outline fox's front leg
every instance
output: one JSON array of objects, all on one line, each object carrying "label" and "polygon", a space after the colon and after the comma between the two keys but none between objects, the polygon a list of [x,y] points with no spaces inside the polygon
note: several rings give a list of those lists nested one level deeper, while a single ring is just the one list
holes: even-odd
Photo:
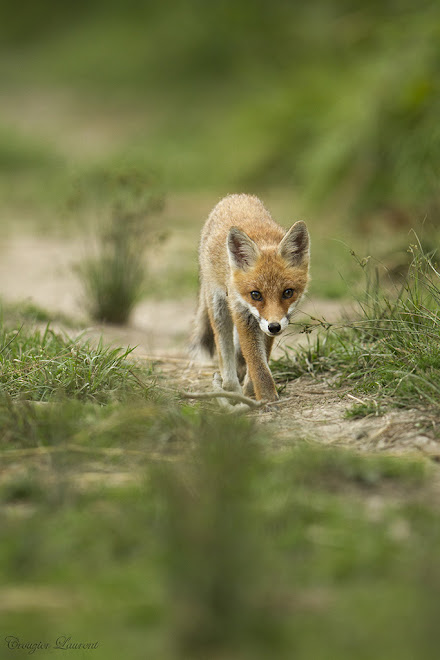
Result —
[{"label": "fox's front leg", "polygon": [[265,336],[260,329],[257,322],[250,318],[245,319],[239,315],[234,318],[240,342],[242,352],[247,364],[247,376],[245,382],[245,394],[250,395],[253,389],[257,400],[264,400],[271,401],[276,400],[278,396],[273,378],[268,363],[268,354],[270,353],[271,343],[269,347]]},{"label": "fox's front leg", "polygon": [[242,389],[238,379],[236,361],[234,340],[233,335],[233,323],[230,311],[227,302],[225,293],[219,291],[211,299],[208,308],[211,324],[213,329],[216,346],[219,359],[219,364],[222,381],[223,390],[241,393]]},{"label": "fox's front leg", "polygon": [[[243,386],[243,392],[246,396],[251,397],[255,397],[255,392],[253,384],[248,371],[246,371],[246,375],[244,379]],[[275,338],[264,335],[263,339],[265,347],[267,363],[269,360],[273,344]],[[245,358],[242,356],[243,362]]]}]

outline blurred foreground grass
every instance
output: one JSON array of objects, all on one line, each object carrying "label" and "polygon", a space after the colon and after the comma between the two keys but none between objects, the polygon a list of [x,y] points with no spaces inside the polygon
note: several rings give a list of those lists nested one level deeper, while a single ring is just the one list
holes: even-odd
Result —
[{"label": "blurred foreground grass", "polygon": [[[51,658],[56,644],[96,644],[96,648],[81,651],[97,658],[222,658],[226,659],[279,658],[435,658],[438,647],[436,608],[440,586],[440,533],[437,471],[420,458],[361,454],[321,446],[298,435],[288,438],[289,449],[274,450],[270,427],[262,428],[255,419],[231,417],[184,405],[152,382],[150,373],[128,362],[126,355],[69,342],[51,333],[30,333],[23,328],[17,335],[8,330],[1,336],[2,378],[0,397],[0,522],[3,534],[0,549],[0,602],[3,656],[8,657],[16,644],[50,644],[34,651],[36,657]],[[101,389],[84,397],[84,382],[101,376]],[[43,398],[35,386],[38,374],[45,383]],[[24,657],[32,647],[14,651]],[[49,372],[60,377],[49,382]]]},{"label": "blurred foreground grass", "polygon": [[[440,549],[440,533],[434,475],[421,460],[360,455],[306,443],[300,438],[291,438],[292,450],[274,455],[270,450],[270,435],[247,420],[214,415],[183,407],[149,403],[99,410],[91,405],[68,403],[38,409],[29,422],[40,442],[31,445],[23,438],[1,448],[3,471],[0,485],[2,537],[0,556],[2,636],[14,635],[22,642],[54,642],[60,636],[70,636],[73,642],[98,642],[93,658],[278,658],[435,657],[439,639],[435,616],[440,584],[437,556]],[[38,651],[39,657],[51,657],[52,651]]]}]

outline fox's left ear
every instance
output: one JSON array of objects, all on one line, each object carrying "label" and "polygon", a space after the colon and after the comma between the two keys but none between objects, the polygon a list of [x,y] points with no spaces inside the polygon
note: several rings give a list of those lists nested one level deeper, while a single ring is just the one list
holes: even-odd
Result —
[{"label": "fox's left ear", "polygon": [[303,221],[298,221],[290,228],[281,241],[278,248],[279,254],[292,266],[298,267],[302,265],[307,265],[309,258],[309,253],[310,245],[309,234],[306,225]]}]

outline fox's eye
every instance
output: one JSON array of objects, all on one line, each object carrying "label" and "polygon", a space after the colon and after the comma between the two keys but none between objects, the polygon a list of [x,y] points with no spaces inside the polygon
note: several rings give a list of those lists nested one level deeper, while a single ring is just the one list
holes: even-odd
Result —
[{"label": "fox's eye", "polygon": [[258,291],[251,291],[251,293],[250,294],[252,299],[257,301],[262,300],[262,294]]},{"label": "fox's eye", "polygon": [[290,298],[293,296],[294,290],[291,288],[285,289],[282,295],[283,298]]}]

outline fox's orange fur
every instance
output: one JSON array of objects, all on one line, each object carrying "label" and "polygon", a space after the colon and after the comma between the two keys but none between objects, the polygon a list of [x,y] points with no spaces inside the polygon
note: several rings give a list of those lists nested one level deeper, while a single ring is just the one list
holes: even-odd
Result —
[{"label": "fox's orange fur", "polygon": [[218,352],[223,389],[240,392],[243,379],[245,395],[255,394],[257,399],[272,400],[278,397],[268,362],[274,338],[287,327],[295,305],[305,291],[308,280],[309,256],[309,236],[304,222],[297,222],[287,232],[276,223],[257,197],[241,194],[229,196],[220,201],[211,213],[202,231],[199,253],[200,271],[200,283],[199,304],[192,348],[206,348],[212,355],[215,347]]}]

